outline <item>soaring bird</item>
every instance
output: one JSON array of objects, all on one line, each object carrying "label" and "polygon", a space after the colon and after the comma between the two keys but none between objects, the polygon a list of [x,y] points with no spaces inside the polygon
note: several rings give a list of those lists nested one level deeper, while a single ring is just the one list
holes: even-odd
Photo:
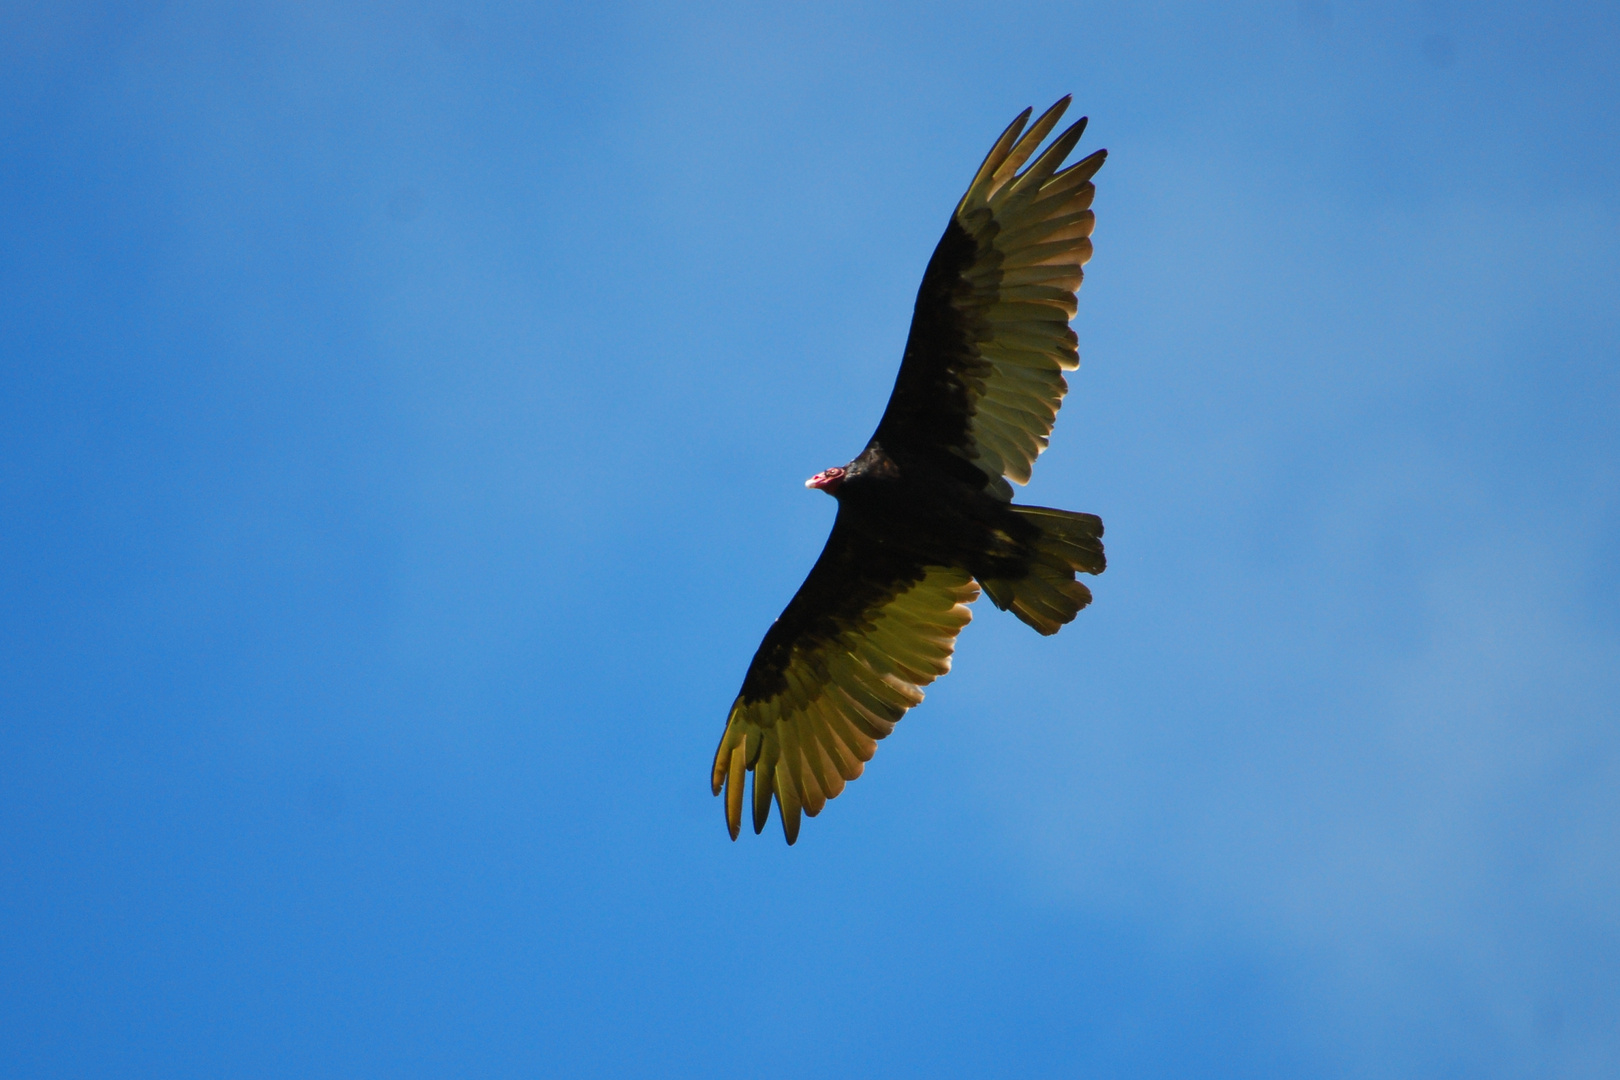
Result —
[{"label": "soaring bird", "polygon": [[1035,458],[1045,449],[1067,385],[1062,372],[1078,368],[1077,338],[1071,328],[1083,269],[1092,252],[1094,176],[1107,157],[1104,149],[1062,168],[1086,128],[1084,117],[1035,154],[1070,103],[1066,95],[1026,128],[1032,110],[1026,108],[998,138],[953,213],[924,273],[895,387],[877,429],[863,451],[848,464],[826,469],[805,482],[838,500],[837,517],[823,551],[795,596],[764,636],[731,709],[713,765],[712,790],[724,796],[726,822],[733,841],[740,831],[746,772],[753,772],[752,820],[756,834],[764,828],[774,795],[787,843],[797,840],[802,813],[814,816],[854,778],[905,712],[923,700],[921,688],[949,670],[955,641],[982,589],[994,603],[1044,635],[1054,634],[1092,600],[1075,573],[1104,571],[1103,524],[1095,515],[1013,504],[1010,481],[1027,484]]}]

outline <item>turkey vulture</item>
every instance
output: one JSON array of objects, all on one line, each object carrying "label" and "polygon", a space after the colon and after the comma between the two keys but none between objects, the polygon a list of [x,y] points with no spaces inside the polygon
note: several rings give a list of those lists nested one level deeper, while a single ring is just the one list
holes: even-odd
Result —
[{"label": "turkey vulture", "polygon": [[1046,636],[1055,633],[1092,599],[1074,572],[1103,572],[1102,521],[1094,515],[1012,504],[1009,480],[1027,484],[1035,457],[1045,448],[1067,385],[1061,371],[1078,367],[1077,338],[1068,325],[1091,248],[1093,176],[1105,161],[1105,149],[1060,169],[1085,129],[1084,117],[1033,156],[1070,102],[1066,95],[1026,129],[1028,108],[1003,132],[968,186],[925,270],[895,387],[875,433],[859,457],[805,482],[838,499],[837,517],[824,549],[801,588],[762,639],[731,710],[713,765],[712,790],[722,793],[730,836],[739,834],[746,772],[753,771],[753,826],[761,832],[775,796],[786,840],[795,843],[803,812],[813,817],[855,777],[904,713],[923,699],[921,688],[949,670],[955,640],[982,588],[994,603]]}]

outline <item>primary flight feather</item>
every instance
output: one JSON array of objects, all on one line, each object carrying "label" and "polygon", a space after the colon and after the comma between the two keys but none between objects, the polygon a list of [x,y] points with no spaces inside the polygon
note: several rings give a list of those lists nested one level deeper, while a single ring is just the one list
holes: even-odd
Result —
[{"label": "primary flight feather", "polygon": [[1103,572],[1102,521],[1094,515],[1012,504],[1011,480],[1024,485],[1047,442],[1067,385],[1061,372],[1078,367],[1076,337],[1068,325],[1091,249],[1093,178],[1107,156],[1103,149],[1063,168],[1087,124],[1083,117],[1036,154],[1070,102],[1065,96],[1027,128],[1031,110],[1026,109],[997,140],[957,206],[925,271],[895,388],[874,435],[860,455],[805,482],[839,500],[838,514],[824,550],[796,595],[763,638],[731,710],[713,765],[712,791],[722,794],[730,836],[740,833],[747,772],[754,775],[751,812],[755,833],[763,830],[774,797],[788,844],[797,840],[802,814],[814,816],[855,777],[904,713],[923,699],[921,688],[948,671],[955,641],[982,589],[994,603],[1046,636],[1055,633],[1092,599],[1074,574]]}]

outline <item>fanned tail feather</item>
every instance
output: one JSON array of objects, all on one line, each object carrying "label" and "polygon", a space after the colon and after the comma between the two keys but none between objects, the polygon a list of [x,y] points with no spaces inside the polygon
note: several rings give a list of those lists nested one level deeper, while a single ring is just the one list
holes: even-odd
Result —
[{"label": "fanned tail feather", "polygon": [[1093,599],[1089,588],[1075,579],[1076,572],[1099,574],[1105,569],[1102,520],[1095,515],[1031,506],[1011,506],[1011,510],[1040,531],[1028,544],[1031,554],[1025,575],[981,580],[986,593],[999,609],[1012,611],[1014,615],[1043,635],[1054,634]]}]

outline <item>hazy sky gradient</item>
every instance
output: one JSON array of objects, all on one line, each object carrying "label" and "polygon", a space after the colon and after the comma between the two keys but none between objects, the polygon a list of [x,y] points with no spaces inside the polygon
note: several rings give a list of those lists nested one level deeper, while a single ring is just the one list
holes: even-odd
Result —
[{"label": "hazy sky gradient", "polygon": [[[11,5],[0,12],[0,1032],[10,1077],[165,1077],[1613,1077],[1620,1067],[1620,20],[1612,5],[1276,3],[1245,5],[600,6],[348,4]],[[947,677],[790,850],[776,826],[731,845],[706,771],[750,653],[817,555],[835,508],[800,482],[859,451],[887,399],[923,266],[972,170],[1010,117],[1068,92],[1111,158],[1098,178],[1096,249],[1076,322],[1084,362],[1025,500],[1101,513],[1111,562],[1090,609],[1052,640],[981,603]]]}]

